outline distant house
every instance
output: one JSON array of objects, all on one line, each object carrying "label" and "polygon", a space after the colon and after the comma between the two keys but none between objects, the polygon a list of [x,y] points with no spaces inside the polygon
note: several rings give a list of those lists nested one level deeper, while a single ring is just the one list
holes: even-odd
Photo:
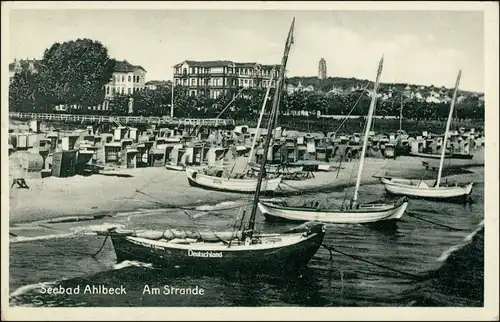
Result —
[{"label": "distant house", "polygon": [[309,92],[313,92],[314,90],[314,86],[312,85],[308,85],[307,87],[303,88],[303,91]]},{"label": "distant house", "polygon": [[441,103],[441,100],[439,98],[432,96],[427,96],[425,100],[428,103]]},{"label": "distant house", "polygon": [[103,105],[104,109],[108,109],[109,101],[118,95],[130,95],[145,88],[146,70],[142,66],[130,64],[126,59],[122,61],[116,61],[112,76],[109,83],[105,87],[105,101]]},{"label": "distant house", "polygon": [[333,94],[337,94],[335,95],[342,94],[344,92],[342,88],[341,87],[333,86],[331,90],[327,93]]},{"label": "distant house", "polygon": [[171,82],[171,81],[153,80],[152,80],[145,83],[145,87],[152,90],[155,90],[159,88],[170,88],[172,83]]},{"label": "distant house", "polygon": [[146,71],[142,66],[130,64],[127,60],[116,61],[109,83],[104,86],[105,94],[104,103],[92,108],[99,110],[110,110],[110,102],[113,101],[116,96],[121,95],[130,95],[145,88]]},{"label": "distant house", "polygon": [[354,85],[356,86],[352,86],[350,89],[350,92],[355,92],[363,88],[359,85]]},{"label": "distant house", "polygon": [[466,100],[467,97],[464,95],[460,95],[459,97],[458,95],[456,102],[459,103],[464,102],[462,101]]},{"label": "distant house", "polygon": [[11,83],[15,75],[15,74],[19,73],[24,70],[29,71],[33,73],[37,73],[40,66],[41,60],[32,59],[28,59],[20,60],[14,59],[14,62],[9,64],[9,84]]}]

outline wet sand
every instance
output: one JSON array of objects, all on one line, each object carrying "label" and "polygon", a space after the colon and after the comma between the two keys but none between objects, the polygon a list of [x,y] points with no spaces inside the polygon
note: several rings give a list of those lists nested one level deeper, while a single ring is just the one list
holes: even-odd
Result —
[{"label": "wet sand", "polygon": [[[245,198],[245,194],[212,191],[189,186],[184,172],[168,170],[161,168],[140,168],[136,169],[119,169],[105,172],[87,177],[77,176],[66,178],[27,178],[28,189],[10,188],[10,212],[9,221],[12,226],[18,223],[29,222],[71,216],[108,215],[118,212],[161,207],[165,208],[206,204],[214,204],[224,201],[236,200]],[[372,175],[383,175],[433,179],[435,174],[423,168],[422,159],[413,157],[401,157],[396,160],[366,158],[361,184],[373,184],[380,180]],[[302,192],[313,193],[321,191],[339,189],[353,185],[355,181],[357,162],[342,163],[338,176],[336,171],[314,173],[314,178],[301,181],[287,180],[281,184],[282,192],[290,194]],[[459,181],[464,175],[454,175]]]}]

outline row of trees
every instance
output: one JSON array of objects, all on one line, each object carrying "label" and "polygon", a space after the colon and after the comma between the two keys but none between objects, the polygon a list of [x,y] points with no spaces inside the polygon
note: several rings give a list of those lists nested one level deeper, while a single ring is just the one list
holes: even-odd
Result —
[{"label": "row of trees", "polygon": [[[11,111],[34,112],[53,112],[56,105],[76,106],[80,108],[64,112],[66,113],[129,115],[156,116],[169,115],[172,94],[170,88],[159,88],[155,90],[143,90],[130,95],[117,96],[110,104],[111,109],[106,111],[97,111],[92,109],[104,101],[104,87],[111,79],[115,61],[109,57],[107,49],[99,42],[88,39],[79,39],[63,43],[56,43],[46,50],[38,67],[38,72],[23,71],[15,75],[9,89],[9,103]],[[174,117],[215,117],[224,111],[221,118],[247,119],[256,117],[260,111],[265,95],[265,90],[248,89],[235,99],[228,96],[221,96],[216,99],[201,96],[193,97],[187,95],[187,91],[176,86],[174,96]],[[280,111],[286,115],[314,116],[319,115],[366,115],[371,100],[367,93],[359,91],[346,94],[335,94],[320,92],[297,92],[290,94],[284,94]],[[449,103],[428,103],[424,101],[410,100],[404,99],[403,104],[403,114],[405,118],[424,120],[429,119],[444,119],[448,116]],[[484,103],[471,96],[457,105],[455,118],[463,119],[484,119]],[[386,100],[378,100],[376,115],[399,116],[402,98],[396,97]],[[133,112],[129,113],[129,98],[133,98]]]},{"label": "row of trees", "polygon": [[9,92],[9,103],[11,110],[26,111],[32,110],[41,111],[51,111],[54,106],[62,104],[86,107],[101,104],[104,98],[104,85],[108,83],[112,75],[115,64],[115,60],[109,57],[107,49],[102,43],[88,39],[78,39],[78,40],[54,44],[44,52],[42,60],[37,64],[35,73],[24,70],[14,76]]}]

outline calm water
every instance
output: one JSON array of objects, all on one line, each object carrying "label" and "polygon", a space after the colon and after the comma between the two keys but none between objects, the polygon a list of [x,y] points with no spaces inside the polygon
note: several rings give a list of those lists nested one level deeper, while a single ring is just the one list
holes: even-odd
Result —
[{"label": "calm water", "polygon": [[[181,271],[164,271],[153,268],[148,263],[130,262],[117,263],[110,240],[95,259],[90,256],[101,247],[104,238],[89,234],[93,227],[159,228],[167,226],[231,229],[239,214],[239,209],[223,210],[207,215],[201,212],[188,211],[193,218],[188,217],[183,211],[153,210],[122,213],[115,217],[89,222],[38,225],[33,224],[11,230],[17,234],[30,237],[16,237],[10,241],[10,304],[16,306],[196,306],[483,306],[483,250],[482,231],[464,245],[464,238],[474,232],[483,218],[483,182],[482,171],[474,170],[482,173],[463,176],[460,181],[474,180],[473,203],[468,205],[411,200],[407,212],[434,222],[461,230],[452,230],[428,223],[407,215],[398,223],[395,229],[385,229],[358,225],[340,225],[328,227],[324,243],[348,254],[407,273],[423,277],[419,280],[335,252],[331,261],[328,251],[321,247],[301,276],[273,277],[264,275],[250,276],[226,273],[215,276],[187,276]],[[56,286],[71,287],[100,284],[112,287],[124,286],[127,295],[49,295],[40,293],[44,288]],[[142,295],[145,284],[151,287],[197,287],[205,289],[204,295]],[[361,195],[363,202],[386,198],[382,185],[362,186]],[[268,224],[259,216],[257,226],[264,232],[284,230],[296,224]],[[343,199],[344,192],[319,193],[320,198],[332,200]],[[239,202],[225,202],[214,207],[225,208],[237,206]],[[296,196],[294,202],[300,202],[311,197]],[[242,199],[240,203],[246,203],[249,199]]]}]

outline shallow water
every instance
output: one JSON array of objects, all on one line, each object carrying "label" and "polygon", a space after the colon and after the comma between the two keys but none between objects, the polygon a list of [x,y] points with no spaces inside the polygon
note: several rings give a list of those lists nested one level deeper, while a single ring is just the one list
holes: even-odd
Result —
[{"label": "shallow water", "polygon": [[[483,272],[484,267],[476,265],[463,265],[457,273],[444,264],[455,258],[446,252],[463,242],[464,238],[476,229],[484,214],[483,198],[484,188],[482,175],[469,178],[476,182],[472,196],[474,203],[467,205],[411,200],[407,212],[394,229],[380,228],[361,225],[337,225],[328,227],[324,243],[342,252],[401,272],[395,272],[334,252],[331,262],[329,252],[321,247],[301,276],[274,277],[265,275],[252,276],[220,271],[219,276],[189,276],[180,271],[164,271],[156,269],[147,263],[129,262],[117,263],[110,240],[95,258],[90,257],[102,246],[104,238],[90,234],[92,228],[117,226],[126,228],[193,227],[223,230],[231,229],[241,212],[233,207],[251,201],[246,197],[239,201],[222,203],[215,207],[206,205],[199,210],[212,209],[210,213],[199,211],[177,211],[158,209],[121,213],[112,218],[83,222],[48,224],[27,224],[12,228],[11,232],[24,237],[12,237],[10,247],[10,305],[18,306],[262,306],[482,306]],[[143,295],[145,285],[163,288],[164,284],[174,287],[196,287],[204,289],[204,295]],[[112,287],[125,287],[127,295],[82,294],[86,285],[100,285]],[[362,186],[360,198],[367,202],[386,198],[383,185]],[[472,247],[459,246],[452,254],[466,250],[463,256],[472,263],[483,262],[483,247],[481,243]],[[54,295],[42,294],[43,289],[60,286],[65,288],[80,286],[80,295]],[[297,224],[271,224],[264,221],[262,216],[258,216],[257,226],[263,233],[290,228]],[[345,192],[330,192],[316,195],[319,199],[342,200]],[[431,221],[456,228],[452,230],[414,218],[411,213]],[[465,280],[472,292],[462,292],[456,286]],[[312,197],[294,196],[292,202],[302,202]],[[217,207],[234,209],[217,211]],[[421,277],[416,281],[409,273]]]}]

